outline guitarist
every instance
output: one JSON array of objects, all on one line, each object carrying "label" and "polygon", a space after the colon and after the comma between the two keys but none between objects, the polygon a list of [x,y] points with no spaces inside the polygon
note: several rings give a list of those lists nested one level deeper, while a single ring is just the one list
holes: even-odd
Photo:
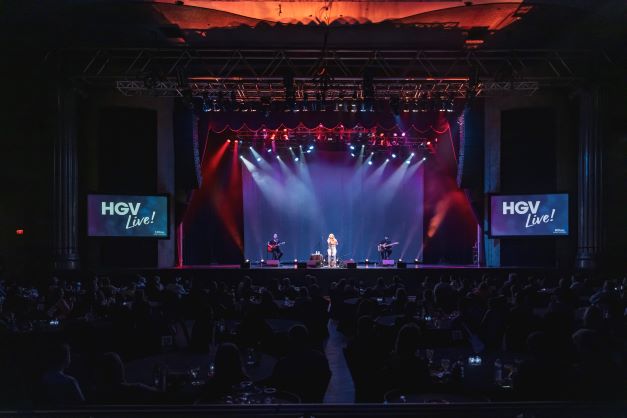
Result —
[{"label": "guitarist", "polygon": [[379,242],[379,246],[381,258],[382,260],[389,259],[392,253],[392,247],[391,245],[392,243],[389,237],[385,236],[384,239]]},{"label": "guitarist", "polygon": [[279,243],[278,235],[276,232],[273,236],[272,240],[268,241],[267,248],[268,246],[268,251],[272,253],[272,259],[276,260],[280,260],[283,255],[283,253],[280,248],[280,247],[282,243],[280,241]]}]

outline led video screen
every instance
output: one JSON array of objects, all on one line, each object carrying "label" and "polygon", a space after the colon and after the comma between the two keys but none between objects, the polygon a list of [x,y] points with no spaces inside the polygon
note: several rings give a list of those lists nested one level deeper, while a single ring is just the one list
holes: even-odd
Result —
[{"label": "led video screen", "polygon": [[169,238],[168,196],[163,195],[123,195],[101,194],[89,194],[87,200],[88,217],[87,215],[88,236],[97,237],[140,237]]},{"label": "led video screen", "polygon": [[568,194],[531,194],[527,195],[490,195],[490,235],[497,237],[502,236],[565,236],[569,234],[569,203]]}]

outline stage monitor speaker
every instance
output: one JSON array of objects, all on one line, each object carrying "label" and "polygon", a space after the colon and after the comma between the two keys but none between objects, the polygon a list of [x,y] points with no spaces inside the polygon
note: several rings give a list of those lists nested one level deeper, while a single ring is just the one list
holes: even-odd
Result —
[{"label": "stage monitor speaker", "polygon": [[407,263],[404,261],[399,260],[396,264],[396,267],[399,269],[406,269],[407,267]]},{"label": "stage monitor speaker", "polygon": [[240,268],[243,269],[250,269],[251,265],[251,264],[250,260],[245,260],[240,264]]},{"label": "stage monitor speaker", "polygon": [[279,265],[279,260],[266,260],[265,262],[265,266],[270,267],[278,267]]},{"label": "stage monitor speaker", "polygon": [[357,263],[352,259],[346,261],[346,268],[349,269],[356,269],[357,267]]},{"label": "stage monitor speaker", "polygon": [[297,268],[299,269],[303,269],[307,268],[309,262],[299,261],[297,263]]},{"label": "stage monitor speaker", "polygon": [[395,262],[394,260],[388,259],[383,259],[381,263],[382,266],[394,266]]},{"label": "stage monitor speaker", "polygon": [[308,260],[306,263],[307,267],[312,268],[320,267],[320,262],[317,260]]}]

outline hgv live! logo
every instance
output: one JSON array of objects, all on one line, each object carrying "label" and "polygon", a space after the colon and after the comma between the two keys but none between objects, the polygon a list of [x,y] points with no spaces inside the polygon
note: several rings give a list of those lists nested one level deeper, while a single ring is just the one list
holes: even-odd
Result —
[{"label": "hgv live! logo", "polygon": [[538,211],[540,206],[540,201],[536,200],[537,201],[518,201],[502,202],[502,215],[523,215],[527,214],[527,220],[526,218],[525,228],[527,228],[544,223],[554,222],[555,209],[551,209],[551,214],[538,215]]},{"label": "hgv live! logo", "polygon": [[138,202],[134,204],[131,202],[128,203],[124,202],[101,202],[101,215],[106,216],[124,216],[128,215],[125,227],[125,229],[130,229],[149,224],[154,223],[155,211],[153,211],[151,217],[137,217],[142,203]]}]

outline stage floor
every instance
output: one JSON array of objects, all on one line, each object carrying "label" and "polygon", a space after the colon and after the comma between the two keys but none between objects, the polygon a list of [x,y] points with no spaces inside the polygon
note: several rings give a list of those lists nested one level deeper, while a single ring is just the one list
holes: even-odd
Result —
[{"label": "stage floor", "polygon": [[[352,271],[356,269],[341,267],[315,267],[299,268],[293,263],[285,263],[277,267],[253,265],[248,269],[244,269],[239,265],[234,264],[214,265],[198,265],[177,267],[173,269],[189,270],[226,269],[249,270],[296,270],[319,271],[343,271],[341,270]],[[383,270],[381,271],[405,270],[454,269],[480,269],[485,267],[474,265],[447,265],[425,264],[420,264],[408,263],[406,267],[400,268],[396,266],[384,266],[374,263],[367,264],[369,265],[361,264],[357,265],[356,270]]]}]

